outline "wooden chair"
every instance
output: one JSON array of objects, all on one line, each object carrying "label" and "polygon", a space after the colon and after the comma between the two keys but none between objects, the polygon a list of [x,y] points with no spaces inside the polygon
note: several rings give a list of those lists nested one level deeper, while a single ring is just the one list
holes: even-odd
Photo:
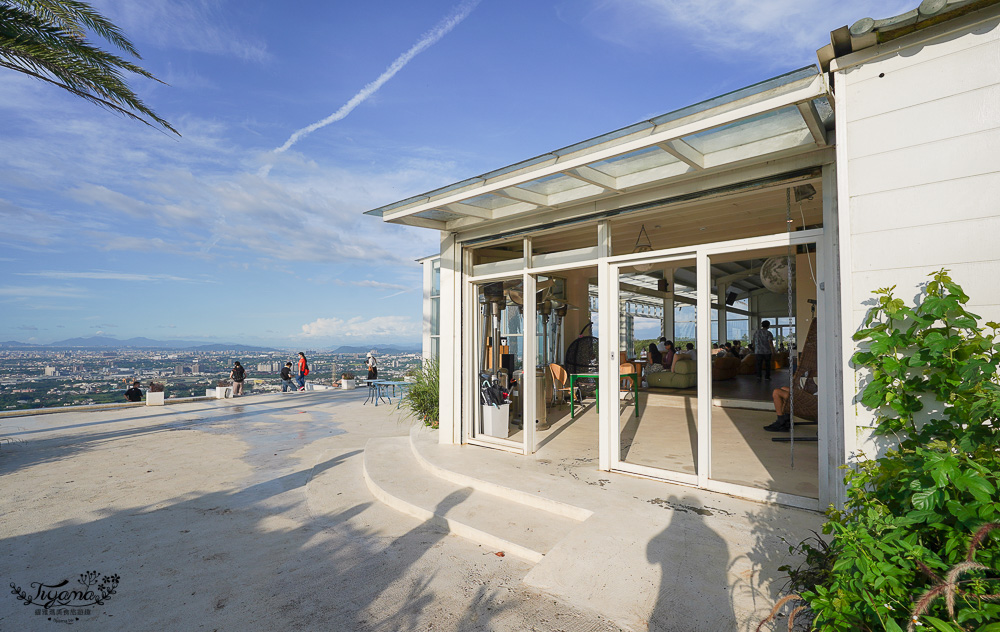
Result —
[{"label": "wooden chair", "polygon": [[[635,396],[635,392],[632,380],[641,380],[641,373],[637,373],[635,363],[629,362],[621,363],[619,370],[620,378],[620,392],[631,394],[634,399]],[[635,375],[633,377],[624,377],[629,374]]]},{"label": "wooden chair", "polygon": [[556,394],[556,400],[559,400],[559,393],[564,392],[569,393],[570,398],[572,401],[573,395],[568,384],[569,377],[565,369],[561,366],[552,362],[549,366],[550,373],[551,373]]}]

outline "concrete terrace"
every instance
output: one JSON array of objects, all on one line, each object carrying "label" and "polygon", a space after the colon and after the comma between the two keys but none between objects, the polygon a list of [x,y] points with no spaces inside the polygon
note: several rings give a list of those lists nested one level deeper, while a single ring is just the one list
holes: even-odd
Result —
[{"label": "concrete terrace", "polygon": [[[530,458],[482,448],[438,445],[435,431],[414,427],[392,406],[363,405],[365,393],[359,390],[250,396],[237,400],[202,400],[157,406],[65,412],[0,419],[0,435],[16,440],[0,447],[0,475],[4,484],[0,551],[9,581],[31,593],[32,582],[57,583],[92,570],[121,577],[116,592],[86,615],[55,615],[94,630],[482,630],[693,631],[752,630],[772,605],[783,580],[776,567],[788,562],[786,541],[797,541],[822,522],[818,514],[756,503],[684,487],[596,470],[596,446],[552,439]],[[50,617],[8,595],[0,609],[0,630],[51,629]]]}]

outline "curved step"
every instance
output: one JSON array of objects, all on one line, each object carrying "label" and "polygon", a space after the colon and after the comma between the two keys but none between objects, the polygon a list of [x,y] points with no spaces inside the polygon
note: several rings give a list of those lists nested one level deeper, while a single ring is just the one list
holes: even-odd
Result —
[{"label": "curved step", "polygon": [[414,456],[423,468],[438,477],[458,485],[468,487],[510,500],[524,506],[538,509],[579,522],[586,520],[594,513],[590,510],[559,501],[547,498],[525,491],[501,485],[442,467],[432,461],[421,450],[436,450],[437,443],[429,443],[420,437],[421,429],[415,426],[410,433],[410,444]]},{"label": "curved step", "polygon": [[364,457],[364,478],[369,489],[377,499],[400,512],[446,529],[450,532],[496,550],[536,564],[570,530],[577,525],[577,521],[553,513],[532,511],[522,504],[468,486],[464,486],[435,477],[421,466],[410,447],[408,437],[370,439],[366,445]]}]

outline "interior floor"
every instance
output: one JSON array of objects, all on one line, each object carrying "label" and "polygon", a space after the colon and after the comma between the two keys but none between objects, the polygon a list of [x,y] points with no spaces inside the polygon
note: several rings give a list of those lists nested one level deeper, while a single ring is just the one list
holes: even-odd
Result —
[{"label": "interior floor", "polygon": [[[795,441],[793,467],[791,443],[771,441],[776,437],[788,437],[789,433],[766,432],[763,427],[775,420],[775,412],[717,405],[712,408],[712,479],[725,482],[812,498],[818,498],[818,444],[814,441]],[[662,477],[669,480],[671,471],[695,475],[697,452],[697,394],[694,390],[653,389],[640,391],[638,417],[630,394],[620,403],[621,461],[665,470]],[[570,418],[568,405],[547,408],[548,428],[536,428],[536,458],[563,460],[596,459],[598,444],[598,418],[594,399],[588,399],[577,407],[575,416]],[[738,376],[749,379],[730,380],[713,384],[713,398],[729,397],[718,392],[718,384],[733,383],[729,393],[742,392],[757,388],[755,376]],[[800,422],[795,429],[796,439],[816,438],[817,425]],[[770,387],[764,382],[755,401],[761,401],[766,388],[766,401],[770,402]],[[512,425],[510,439],[521,442],[522,430]],[[774,374],[771,384],[781,384]]]}]

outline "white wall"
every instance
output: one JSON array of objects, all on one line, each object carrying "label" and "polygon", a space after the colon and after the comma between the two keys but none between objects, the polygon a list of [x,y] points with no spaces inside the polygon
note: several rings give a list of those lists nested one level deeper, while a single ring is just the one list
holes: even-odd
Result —
[{"label": "white wall", "polygon": [[[897,285],[897,296],[911,302],[930,273],[946,266],[971,297],[969,309],[988,320],[1000,320],[1000,71],[1000,19],[996,8],[972,14],[834,61],[838,148],[843,326],[846,357],[854,352],[850,337],[861,325],[873,289]],[[848,436],[854,423],[864,427],[870,420],[869,413],[852,402],[858,390],[856,372],[845,370],[844,392]],[[865,447],[867,434],[860,431],[857,447]]]}]

